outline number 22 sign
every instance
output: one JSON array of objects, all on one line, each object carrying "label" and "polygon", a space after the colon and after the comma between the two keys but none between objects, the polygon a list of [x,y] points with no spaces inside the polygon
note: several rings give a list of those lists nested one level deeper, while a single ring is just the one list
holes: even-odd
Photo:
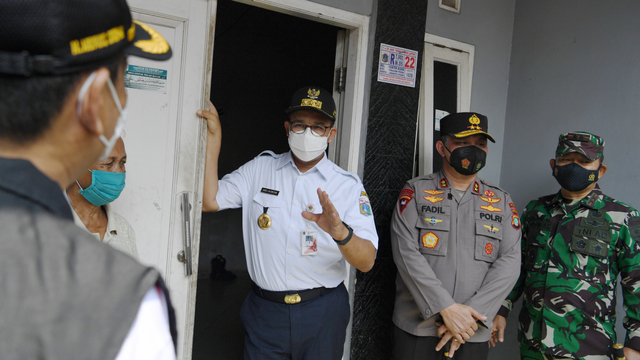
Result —
[{"label": "number 22 sign", "polygon": [[380,55],[378,71],[378,81],[388,83],[411,87],[415,87],[415,81],[417,69],[418,51],[410,50],[395,46],[384,44],[380,44]]}]

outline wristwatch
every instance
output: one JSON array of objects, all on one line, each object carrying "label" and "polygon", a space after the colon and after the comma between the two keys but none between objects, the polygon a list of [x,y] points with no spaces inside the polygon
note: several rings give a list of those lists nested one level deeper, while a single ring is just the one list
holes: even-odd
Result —
[{"label": "wristwatch", "polygon": [[333,239],[337,244],[342,246],[347,244],[351,239],[353,235],[353,229],[347,224],[343,221],[342,222],[348,230],[349,232],[348,236],[345,239],[341,240],[336,240],[334,237]]}]

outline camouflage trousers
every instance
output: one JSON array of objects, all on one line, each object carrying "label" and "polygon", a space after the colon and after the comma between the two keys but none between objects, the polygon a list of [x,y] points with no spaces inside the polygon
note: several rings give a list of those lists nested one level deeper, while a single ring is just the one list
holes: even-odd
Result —
[{"label": "camouflage trousers", "polygon": [[[540,350],[534,348],[525,344],[520,343],[520,348],[521,360],[574,360],[573,358],[561,357],[554,357],[551,355],[541,353]],[[612,360],[612,358],[606,355],[594,355],[590,356],[583,357],[577,360]]]}]

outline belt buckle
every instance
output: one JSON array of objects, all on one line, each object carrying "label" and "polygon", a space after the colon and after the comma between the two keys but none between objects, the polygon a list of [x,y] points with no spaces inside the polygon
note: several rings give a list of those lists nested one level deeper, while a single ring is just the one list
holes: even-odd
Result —
[{"label": "belt buckle", "polygon": [[301,300],[301,298],[299,294],[293,294],[289,295],[286,295],[284,299],[285,303],[288,304],[295,304],[300,302]]}]

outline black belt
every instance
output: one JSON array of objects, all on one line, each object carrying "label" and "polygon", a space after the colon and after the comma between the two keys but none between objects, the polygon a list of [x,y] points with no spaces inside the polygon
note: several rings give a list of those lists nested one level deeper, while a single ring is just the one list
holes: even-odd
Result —
[{"label": "black belt", "polygon": [[262,298],[273,302],[285,304],[296,304],[301,302],[308,301],[328,293],[329,293],[337,288],[329,288],[321,287],[304,290],[290,291],[274,291],[264,290],[252,282],[252,287],[255,294]]}]

